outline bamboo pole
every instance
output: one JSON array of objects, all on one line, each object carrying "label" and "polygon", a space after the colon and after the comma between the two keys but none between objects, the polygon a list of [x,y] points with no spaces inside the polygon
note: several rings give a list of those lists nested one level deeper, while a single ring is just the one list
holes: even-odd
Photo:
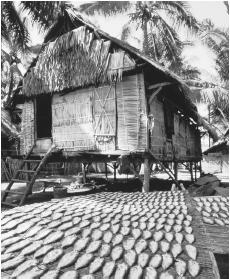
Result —
[{"label": "bamboo pole", "polygon": [[146,158],[144,160],[144,178],[143,187],[142,191],[145,192],[149,192],[150,178],[150,169],[149,160],[150,159]]},{"label": "bamboo pole", "polygon": [[174,174],[175,180],[178,180],[178,163],[176,162],[174,162]]}]

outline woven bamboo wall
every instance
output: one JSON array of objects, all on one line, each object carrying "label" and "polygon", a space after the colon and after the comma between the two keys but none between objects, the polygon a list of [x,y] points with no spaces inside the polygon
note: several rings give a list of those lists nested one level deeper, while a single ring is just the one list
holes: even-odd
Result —
[{"label": "woven bamboo wall", "polygon": [[117,104],[117,112],[118,116],[117,125],[117,149],[135,151],[143,151],[146,147],[146,135],[147,125],[145,97],[145,93],[143,73],[137,75],[127,76],[123,77],[123,81],[116,84]]},{"label": "woven bamboo wall", "polygon": [[83,150],[94,150],[95,148],[93,128],[92,107],[92,90],[88,89],[83,89],[76,91],[72,92],[64,96],[54,95],[52,102],[52,129],[53,141],[59,148],[63,148],[68,151]]},{"label": "woven bamboo wall", "polygon": [[32,101],[28,101],[30,102],[26,102],[23,104],[22,117],[22,121],[20,137],[20,153],[22,154],[26,154],[34,143],[35,138],[34,137],[34,131],[35,133],[34,126],[35,125],[34,118],[34,105]]}]

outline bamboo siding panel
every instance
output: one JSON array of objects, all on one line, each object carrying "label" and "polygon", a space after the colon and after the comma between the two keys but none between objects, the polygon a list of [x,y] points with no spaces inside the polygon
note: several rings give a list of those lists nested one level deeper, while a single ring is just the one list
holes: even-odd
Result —
[{"label": "bamboo siding panel", "polygon": [[146,144],[146,117],[144,87],[144,80],[142,74],[140,75],[124,76],[122,82],[116,83],[117,105],[118,124],[117,129],[117,148],[123,150],[128,150],[133,151],[139,150],[145,148]]},{"label": "bamboo siding panel", "polygon": [[34,139],[35,126],[34,128],[35,123],[34,114],[34,105],[32,101],[28,101],[30,102],[26,102],[23,104],[22,117],[22,123],[20,137],[20,153],[22,154],[26,154],[32,146],[34,143],[35,137]]},{"label": "bamboo siding panel", "polygon": [[75,91],[63,96],[53,95],[52,109],[53,129],[52,131],[54,143],[60,148],[68,149],[68,151],[83,150],[95,150],[94,133],[93,127],[92,108],[92,89],[83,89],[81,90]]}]

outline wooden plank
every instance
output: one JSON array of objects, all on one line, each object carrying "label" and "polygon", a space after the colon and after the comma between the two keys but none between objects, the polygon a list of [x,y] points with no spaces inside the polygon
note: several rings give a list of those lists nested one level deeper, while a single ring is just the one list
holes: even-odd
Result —
[{"label": "wooden plank", "polygon": [[162,82],[164,83],[159,83],[152,85],[151,84],[148,88],[149,90],[152,89],[165,86],[171,85],[174,83],[168,82]]},{"label": "wooden plank", "polygon": [[144,160],[144,177],[143,188],[143,192],[149,192],[150,180],[150,169],[149,160],[150,159],[146,158]]}]

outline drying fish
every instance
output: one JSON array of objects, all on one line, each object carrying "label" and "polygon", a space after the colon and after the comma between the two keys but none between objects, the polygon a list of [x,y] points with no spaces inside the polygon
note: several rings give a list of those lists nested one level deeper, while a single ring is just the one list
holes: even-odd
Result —
[{"label": "drying fish", "polygon": [[44,273],[47,269],[48,268],[44,265],[40,266],[38,267],[34,267],[31,269],[27,271],[26,271],[17,277],[17,279],[23,279],[28,278],[33,279],[40,278]]},{"label": "drying fish", "polygon": [[157,224],[155,230],[158,231],[159,231],[164,228],[164,225],[162,224]]},{"label": "drying fish", "polygon": [[182,226],[180,225],[174,225],[174,227],[173,228],[175,232],[180,232],[182,230]]},{"label": "drying fish", "polygon": [[155,254],[158,249],[158,242],[154,241],[150,241],[149,243],[149,247],[152,253]]},{"label": "drying fish", "polygon": [[77,234],[81,232],[81,229],[78,227],[75,227],[71,228],[65,231],[65,237],[68,236],[75,234]]},{"label": "drying fish", "polygon": [[113,234],[109,231],[105,232],[105,233],[103,237],[104,242],[106,243],[110,243],[113,236]]},{"label": "drying fish", "polygon": [[36,241],[34,242],[30,245],[23,249],[21,252],[22,255],[29,255],[36,251],[38,249],[42,246],[42,241]]},{"label": "drying fish", "polygon": [[161,231],[158,231],[154,233],[153,237],[156,242],[158,242],[163,239],[164,235],[165,234]]},{"label": "drying fish", "polygon": [[77,279],[78,277],[78,272],[74,270],[70,270],[72,271],[67,271],[60,276],[59,278],[62,279]]},{"label": "drying fish", "polygon": [[1,236],[1,241],[3,241],[14,236],[16,234],[15,231],[11,230],[13,231],[9,231],[6,233],[2,233]]},{"label": "drying fish", "polygon": [[48,236],[51,232],[52,234],[52,230],[50,229],[43,229],[43,231],[42,229],[34,239],[37,240],[41,240]]},{"label": "drying fish", "polygon": [[60,260],[58,264],[57,268],[60,269],[67,267],[73,264],[76,260],[78,256],[78,255],[77,251],[73,251],[69,252],[63,255],[63,256]]},{"label": "drying fish", "polygon": [[89,275],[84,275],[80,278],[83,279],[95,279],[95,277],[91,274],[87,274]]},{"label": "drying fish", "polygon": [[101,239],[103,235],[102,231],[98,229],[95,229],[92,234],[92,236],[91,236],[94,241]]},{"label": "drying fish", "polygon": [[173,219],[167,219],[167,221],[166,221],[168,225],[173,226],[175,222],[175,220]]},{"label": "drying fish", "polygon": [[10,238],[9,238],[4,241],[1,243],[1,247],[7,247],[11,245],[16,243],[21,240],[21,237],[17,236],[14,237]]},{"label": "drying fish", "polygon": [[81,251],[86,247],[90,239],[89,237],[85,238],[82,238],[76,241],[75,246],[74,244],[74,249],[80,252]]},{"label": "drying fish", "polygon": [[161,251],[164,253],[168,252],[170,248],[170,246],[169,242],[163,240],[163,241],[160,242]]},{"label": "drying fish", "polygon": [[13,278],[15,278],[19,276],[19,275],[32,267],[37,265],[38,263],[38,261],[36,260],[28,260],[18,266],[14,271],[11,276]]},{"label": "drying fish", "polygon": [[173,233],[167,232],[165,234],[165,238],[169,243],[172,242],[172,241],[174,237]]},{"label": "drying fish", "polygon": [[104,224],[100,227],[100,229],[101,231],[105,231],[110,228],[110,223],[106,223]]},{"label": "drying fish", "polygon": [[127,236],[130,232],[130,228],[128,227],[122,227],[120,231],[121,234],[125,236]]},{"label": "drying fish", "polygon": [[130,268],[130,269],[128,278],[131,279],[140,279],[142,277],[142,273],[143,271],[141,267],[137,265]]},{"label": "drying fish", "polygon": [[74,226],[73,222],[67,222],[63,224],[58,227],[58,230],[62,231],[66,231],[68,229],[72,228]]},{"label": "drying fish", "polygon": [[127,227],[129,227],[131,224],[132,223],[128,220],[126,220],[122,222],[122,226]]},{"label": "drying fish", "polygon": [[72,221],[74,225],[76,225],[80,223],[81,222],[81,218],[79,217],[74,217]]},{"label": "drying fish", "polygon": [[196,247],[189,244],[185,246],[185,249],[188,255],[191,259],[196,260],[197,256],[197,251]]},{"label": "drying fish", "polygon": [[135,239],[133,238],[127,238],[125,241],[124,239],[123,246],[125,250],[129,250],[132,249],[135,243]]},{"label": "drying fish", "polygon": [[202,218],[205,223],[213,225],[214,223],[213,219],[211,218],[206,217],[202,216],[204,217]]},{"label": "drying fish", "polygon": [[150,266],[146,268],[145,271],[144,279],[157,279],[157,273],[156,269],[151,266]]},{"label": "drying fish", "polygon": [[14,257],[16,256],[12,253],[8,253],[6,254],[1,254],[1,263],[5,262],[13,258]]},{"label": "drying fish", "polygon": [[183,234],[181,233],[176,233],[175,236],[176,241],[181,244],[183,240]]},{"label": "drying fish", "polygon": [[136,215],[134,216],[130,219],[132,222],[133,222],[139,219],[140,218]]},{"label": "drying fish", "polygon": [[166,232],[170,232],[172,228],[172,226],[167,224],[165,226],[164,224],[164,229]]},{"label": "drying fish", "polygon": [[174,276],[168,272],[162,272],[159,277],[159,279],[174,279]]},{"label": "drying fish", "polygon": [[82,237],[85,238],[91,235],[92,231],[92,228],[85,228],[82,232]]},{"label": "drying fish", "polygon": [[79,225],[80,228],[83,228],[88,226],[89,224],[90,226],[90,222],[87,220],[82,221]]},{"label": "drying fish", "polygon": [[175,243],[172,245],[171,252],[172,254],[175,259],[179,254],[183,253],[182,252],[182,248],[181,244],[177,243]]},{"label": "drying fish", "polygon": [[89,268],[89,273],[94,273],[98,271],[103,265],[104,261],[104,258],[98,257],[96,257],[90,265]]},{"label": "drying fish", "polygon": [[46,245],[42,247],[36,252],[35,251],[34,257],[37,258],[43,256],[49,252],[49,251],[53,249],[52,245]]},{"label": "drying fish", "polygon": [[49,264],[54,262],[63,255],[63,249],[58,248],[53,250],[52,250],[46,254],[46,255],[43,259],[43,263],[45,264]]},{"label": "drying fish", "polygon": [[147,228],[149,231],[153,229],[156,225],[156,223],[154,222],[149,222],[147,226]]},{"label": "drying fish", "polygon": [[152,234],[150,231],[146,230],[145,229],[142,233],[144,239],[146,240],[150,238],[151,238]]},{"label": "drying fish", "polygon": [[149,263],[149,267],[150,266],[154,268],[158,268],[161,264],[162,262],[162,256],[159,254],[155,254],[151,259]]},{"label": "drying fish", "polygon": [[224,226],[224,222],[220,219],[218,218],[214,218],[214,221],[217,225]]},{"label": "drying fish", "polygon": [[56,231],[58,232],[54,232],[50,234],[50,235],[45,238],[44,243],[44,244],[48,244],[53,243],[61,239],[64,235],[64,233],[60,231]]},{"label": "drying fish", "polygon": [[132,230],[132,234],[134,238],[134,239],[138,239],[141,235],[141,230],[139,229],[134,229]]},{"label": "drying fish", "polygon": [[101,245],[101,241],[97,240],[98,241],[92,241],[89,245],[86,250],[86,253],[92,253],[97,251]]},{"label": "drying fish", "polygon": [[48,224],[48,228],[53,229],[53,228],[57,228],[60,224],[60,220],[55,220],[57,221],[53,221]]},{"label": "drying fish", "polygon": [[78,258],[77,262],[76,260],[75,269],[77,270],[82,268],[88,266],[88,264],[92,261],[93,257],[93,254],[91,253],[86,253],[84,254]]},{"label": "drying fish", "polygon": [[100,257],[105,257],[109,255],[111,251],[110,245],[106,244],[103,244],[100,251]]},{"label": "drying fish", "polygon": [[41,232],[42,226],[36,226],[32,228],[26,233],[25,237],[27,238],[35,236],[40,230]]},{"label": "drying fish", "polygon": [[173,261],[173,257],[170,255],[172,254],[166,253],[162,255],[162,267],[165,271],[167,269],[172,265]]},{"label": "drying fish", "polygon": [[140,239],[135,245],[135,250],[137,253],[138,255],[140,253],[147,248],[147,243],[144,239]]},{"label": "drying fish", "polygon": [[111,227],[111,231],[115,234],[119,231],[120,225],[118,224],[113,225]]},{"label": "drying fish", "polygon": [[57,279],[59,274],[59,270],[51,270],[49,271],[42,276],[41,279]]},{"label": "drying fish", "polygon": [[197,262],[193,260],[189,260],[188,263],[188,270],[190,274],[192,277],[195,277],[199,274],[200,270],[200,266],[198,262],[197,264]]},{"label": "drying fish", "polygon": [[7,223],[3,226],[2,225],[2,230],[11,230],[15,228],[18,224],[18,220],[13,220]]},{"label": "drying fish", "polygon": [[19,255],[20,256],[14,257],[14,258],[4,262],[4,263],[1,264],[1,271],[4,271],[15,268],[16,267],[23,262],[24,262],[25,258],[24,257]]},{"label": "drying fish", "polygon": [[26,239],[22,240],[16,243],[17,244],[12,244],[6,251],[6,253],[9,253],[18,251],[26,247],[31,243],[29,239]]},{"label": "drying fish", "polygon": [[192,227],[188,226],[190,227],[184,227],[184,229],[186,233],[191,234],[193,231]]},{"label": "drying fish", "polygon": [[139,225],[139,223],[137,222],[133,222],[132,225],[133,228],[137,228]]},{"label": "drying fish", "polygon": [[120,263],[122,264],[118,264],[116,270],[114,277],[114,279],[124,279],[126,274],[128,270],[128,266],[124,263]]},{"label": "drying fish", "polygon": [[117,246],[113,248],[111,252],[111,256],[112,260],[116,261],[116,260],[120,259],[121,256],[123,252],[123,250],[121,246]]},{"label": "drying fish", "polygon": [[139,223],[139,227],[141,230],[145,230],[147,226],[145,222],[141,222]]},{"label": "drying fish", "polygon": [[111,278],[110,277],[112,274],[115,268],[115,264],[117,264],[113,261],[108,261],[110,262],[106,262],[104,266],[102,271],[103,277],[105,279]]},{"label": "drying fish", "polygon": [[176,271],[180,278],[186,273],[186,262],[182,261],[184,260],[178,259],[177,259],[175,263],[175,267]]},{"label": "drying fish", "polygon": [[195,241],[195,236],[192,234],[186,234],[185,237],[186,241],[191,244]]},{"label": "drying fish", "polygon": [[138,265],[142,267],[143,269],[148,263],[149,259],[149,255],[146,253],[141,253],[138,257]]},{"label": "drying fish", "polygon": [[115,235],[115,236],[112,241],[112,245],[115,246],[121,243],[123,239],[123,235],[122,234],[119,234]]},{"label": "drying fish", "polygon": [[74,235],[70,235],[70,236],[65,237],[63,240],[61,245],[63,248],[68,247],[73,245],[73,244],[77,239],[78,238]]},{"label": "drying fish", "polygon": [[134,250],[131,250],[127,251],[124,255],[124,259],[128,266],[133,266],[135,264],[137,255],[136,256],[136,252]]},{"label": "drying fish", "polygon": [[177,215],[177,219],[178,219],[183,221],[185,218],[184,214],[181,213]]}]

